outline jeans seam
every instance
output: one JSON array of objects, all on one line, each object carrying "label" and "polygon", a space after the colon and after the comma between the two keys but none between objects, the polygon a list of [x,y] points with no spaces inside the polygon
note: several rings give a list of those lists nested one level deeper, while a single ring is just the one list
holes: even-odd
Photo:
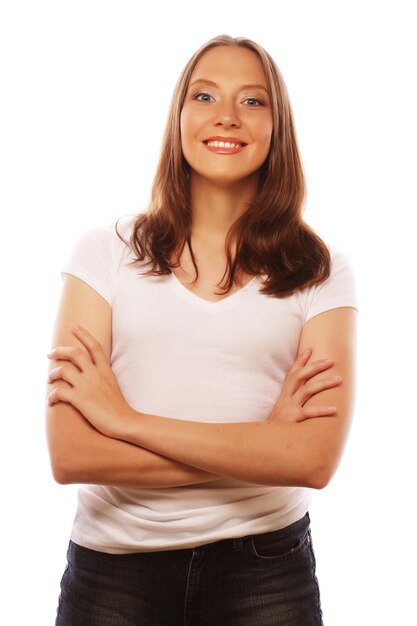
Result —
[{"label": "jeans seam", "polygon": [[320,590],[316,573],[316,561],[313,546],[310,540],[310,552],[312,560],[312,574],[316,590],[317,598],[317,608],[319,613],[320,621],[321,626],[323,622],[322,610],[321,605]]},{"label": "jeans seam", "polygon": [[186,586],[184,598],[184,605],[183,626],[187,626],[187,618],[189,611],[190,606],[193,592],[194,592],[196,572],[194,562],[199,560],[199,553],[194,549],[192,549],[192,553],[188,569]]}]

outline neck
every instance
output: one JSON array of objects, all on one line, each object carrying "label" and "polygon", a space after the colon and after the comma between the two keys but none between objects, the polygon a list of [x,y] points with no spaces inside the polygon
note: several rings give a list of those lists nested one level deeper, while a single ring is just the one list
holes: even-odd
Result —
[{"label": "neck", "polygon": [[190,191],[192,222],[192,236],[209,242],[222,244],[231,226],[246,210],[255,197],[258,185],[258,177],[254,176],[230,185],[220,186],[192,172],[190,176]]}]

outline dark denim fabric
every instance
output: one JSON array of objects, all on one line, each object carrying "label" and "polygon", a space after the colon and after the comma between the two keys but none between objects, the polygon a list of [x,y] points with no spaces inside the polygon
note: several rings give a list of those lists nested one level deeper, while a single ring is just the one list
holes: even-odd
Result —
[{"label": "dark denim fabric", "polygon": [[311,539],[310,520],[308,512],[303,518],[281,530],[234,539],[228,539],[190,549],[116,555],[98,552],[70,543],[68,550],[68,563],[62,579],[56,626],[290,626],[319,626],[323,624],[318,583],[315,572],[315,559]]}]

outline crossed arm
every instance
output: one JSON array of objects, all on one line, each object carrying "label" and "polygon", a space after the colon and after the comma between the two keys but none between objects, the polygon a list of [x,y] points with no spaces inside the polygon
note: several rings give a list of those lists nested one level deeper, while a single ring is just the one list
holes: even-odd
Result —
[{"label": "crossed arm", "polygon": [[[122,396],[109,366],[111,315],[110,306],[84,282],[67,275],[53,339],[53,346],[67,346],[52,353],[50,380],[52,386],[48,389],[47,428],[52,467],[56,480],[63,483],[78,482],[149,487],[166,487],[208,482],[226,476],[258,484],[299,485],[321,488],[328,483],[339,462],[349,429],[353,403],[353,376],[355,311],[347,308],[333,310],[317,316],[305,325],[300,341],[300,355],[310,346],[313,351],[300,356],[291,371],[278,401],[266,422],[211,424],[175,420],[139,413],[127,405]],[[84,330],[71,332],[71,325],[75,320],[87,328],[94,329],[94,337]],[[340,375],[343,382],[329,380],[329,374]],[[320,364],[316,360],[330,357],[332,363]],[[332,404],[338,409],[325,409]]]}]

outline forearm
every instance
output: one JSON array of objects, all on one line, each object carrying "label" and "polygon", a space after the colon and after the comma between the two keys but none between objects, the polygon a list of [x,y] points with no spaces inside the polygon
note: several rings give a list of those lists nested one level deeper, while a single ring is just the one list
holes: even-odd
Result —
[{"label": "forearm", "polygon": [[[354,321],[353,311],[346,307],[316,316],[306,324],[301,338],[313,345],[312,335],[320,337],[316,349],[316,356],[323,356],[309,366],[301,367],[303,359],[311,353],[311,349],[302,352],[284,381],[287,391],[281,407],[276,402],[266,422],[210,423],[175,419],[140,413],[130,407],[122,395],[100,345],[86,330],[77,329],[89,353],[69,347],[57,348],[49,356],[56,360],[72,358],[77,367],[58,367],[50,373],[50,380],[63,380],[71,384],[69,388],[55,387],[48,396],[48,403],[52,406],[60,402],[77,408],[96,429],[108,436],[217,476],[228,477],[255,484],[318,487],[325,486],[336,468],[341,456],[352,416],[353,362],[353,348],[352,341]],[[312,382],[313,378],[332,364],[336,366],[337,376]],[[341,341],[338,321],[346,331]],[[310,416],[300,415],[301,406],[304,413],[309,409]],[[333,359],[323,357],[328,351]],[[312,399],[313,406],[305,408]],[[324,397],[327,405],[320,404]]]},{"label": "forearm", "polygon": [[106,437],[93,428],[82,416],[71,409],[74,414],[70,420],[63,420],[56,416],[49,418],[48,433],[51,463],[55,479],[62,484],[78,483],[149,488],[172,487],[212,482],[221,478],[203,470],[179,462],[130,443]]},{"label": "forearm", "polygon": [[[336,412],[324,417],[320,411],[319,416],[301,421],[280,421],[279,415],[264,422],[236,423],[205,423],[165,418],[136,412],[130,409],[120,424],[120,431],[116,436],[161,454],[206,471],[251,483],[282,486],[301,486],[322,488],[329,482],[340,461],[347,438],[353,413],[354,397],[355,326],[356,318],[354,309],[342,308],[332,310],[312,318],[305,326],[300,341],[300,355],[308,346],[312,346],[315,359],[330,358],[333,364],[331,374],[339,377],[337,384],[323,382],[323,388],[320,392],[314,391],[308,401],[303,403],[303,408],[337,407]],[[311,374],[305,379],[297,375],[306,371],[307,367],[295,371],[295,380],[312,382]],[[316,381],[327,376],[317,374]]]},{"label": "forearm", "polygon": [[170,419],[152,415],[139,413],[132,410],[121,438],[159,454],[168,456],[180,462],[192,465],[204,471],[257,484],[320,487],[322,480],[321,451],[312,430],[312,420],[294,424],[274,422],[228,423],[202,423],[190,421]]}]

